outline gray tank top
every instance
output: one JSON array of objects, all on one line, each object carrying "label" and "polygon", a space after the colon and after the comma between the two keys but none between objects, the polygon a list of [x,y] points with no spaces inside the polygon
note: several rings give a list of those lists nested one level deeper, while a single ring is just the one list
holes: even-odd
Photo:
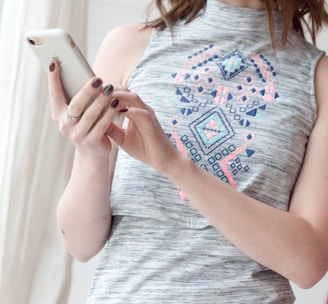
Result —
[{"label": "gray tank top", "polygon": [[[316,65],[323,53],[306,42],[295,31],[290,34],[285,48],[280,47],[282,21],[279,12],[275,13],[276,53],[272,49],[269,30],[265,11],[236,7],[213,0],[208,0],[206,8],[188,25],[180,23],[173,28],[173,39],[168,29],[162,32],[153,31],[148,47],[132,75],[129,82],[129,89],[137,94],[153,108],[165,132],[179,151],[192,159],[196,164],[237,190],[282,210],[288,210],[290,196],[301,167],[308,139],[316,118],[316,103],[314,93],[314,76]],[[294,297],[287,280],[245,256],[218,232],[198,211],[193,208],[185,196],[167,178],[146,165],[130,157],[120,149],[112,189],[111,200],[114,222],[111,236],[94,277],[88,303],[195,303],[200,304],[229,303],[294,303]]]}]

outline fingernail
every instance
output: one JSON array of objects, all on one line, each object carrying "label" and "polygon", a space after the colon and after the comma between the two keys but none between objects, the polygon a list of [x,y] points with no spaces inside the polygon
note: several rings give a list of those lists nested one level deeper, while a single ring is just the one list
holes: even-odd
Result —
[{"label": "fingernail", "polygon": [[54,71],[56,66],[55,63],[56,62],[51,62],[51,64],[49,66],[49,71],[52,72]]},{"label": "fingernail", "polygon": [[112,100],[111,105],[112,108],[116,108],[118,106],[119,102],[120,101],[116,98]]},{"label": "fingernail", "polygon": [[107,96],[111,94],[113,90],[113,86],[110,84],[106,86],[105,87],[103,93]]},{"label": "fingernail", "polygon": [[121,109],[119,111],[120,113],[124,113],[128,112],[128,109],[126,108]]},{"label": "fingernail", "polygon": [[95,88],[99,88],[102,83],[102,80],[99,78],[95,78],[92,82],[92,87]]}]

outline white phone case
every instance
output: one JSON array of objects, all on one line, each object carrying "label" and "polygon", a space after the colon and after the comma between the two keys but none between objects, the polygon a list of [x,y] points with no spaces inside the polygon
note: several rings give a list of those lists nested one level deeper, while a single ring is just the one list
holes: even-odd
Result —
[{"label": "white phone case", "polygon": [[83,87],[88,80],[95,76],[91,68],[70,35],[62,29],[56,28],[58,29],[49,29],[33,31],[29,31],[25,35],[26,40],[46,71],[49,69],[49,64],[54,60],[60,64],[61,70],[61,78],[63,87],[69,102],[74,95]]}]

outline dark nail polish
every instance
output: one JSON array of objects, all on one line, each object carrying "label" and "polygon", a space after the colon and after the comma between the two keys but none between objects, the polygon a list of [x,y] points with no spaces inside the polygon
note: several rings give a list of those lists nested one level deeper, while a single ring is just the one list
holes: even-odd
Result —
[{"label": "dark nail polish", "polygon": [[56,62],[51,62],[51,64],[49,66],[49,71],[52,72],[54,71],[56,66],[55,63]]},{"label": "dark nail polish", "polygon": [[124,113],[128,112],[128,109],[127,108],[123,108],[119,110],[120,113]]},{"label": "dark nail polish", "polygon": [[95,88],[99,88],[100,86],[101,84],[102,86],[102,80],[99,78],[95,78],[92,82],[92,87]]},{"label": "dark nail polish", "polygon": [[110,84],[106,86],[105,85],[104,91],[103,91],[106,96],[110,95],[111,94],[113,90],[113,86]]},{"label": "dark nail polish", "polygon": [[111,106],[112,108],[116,108],[118,106],[119,102],[120,101],[116,98],[111,101]]}]

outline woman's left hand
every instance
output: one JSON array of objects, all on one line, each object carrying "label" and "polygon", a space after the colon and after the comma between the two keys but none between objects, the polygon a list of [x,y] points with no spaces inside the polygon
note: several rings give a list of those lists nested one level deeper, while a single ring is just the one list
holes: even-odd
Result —
[{"label": "woman's left hand", "polygon": [[112,123],[106,134],[111,138],[132,157],[150,165],[160,172],[165,173],[169,168],[170,164],[180,157],[181,155],[173,145],[163,130],[158,121],[153,110],[141,100],[139,96],[131,92],[115,90],[112,97],[119,99],[119,111],[121,116],[128,118],[128,123],[126,128],[122,128]]}]

